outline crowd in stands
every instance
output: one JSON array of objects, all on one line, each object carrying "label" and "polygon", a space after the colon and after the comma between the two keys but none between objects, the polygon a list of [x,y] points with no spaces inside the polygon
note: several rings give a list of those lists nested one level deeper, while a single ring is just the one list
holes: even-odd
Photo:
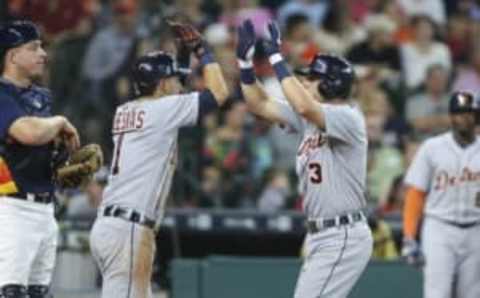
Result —
[{"label": "crowd in stands", "polygon": [[[369,142],[368,175],[368,202],[382,216],[398,214],[402,207],[403,193],[402,176],[423,139],[449,129],[448,106],[449,94],[455,90],[468,90],[480,95],[480,0],[197,0],[58,0],[44,1],[10,0],[1,9],[0,18],[29,18],[42,26],[49,55],[49,74],[43,83],[51,88],[55,98],[57,112],[67,115],[79,129],[84,143],[94,142],[101,143],[107,157],[111,156],[112,145],[110,132],[113,113],[116,106],[132,98],[132,87],[129,81],[129,68],[136,57],[150,50],[175,51],[175,41],[164,20],[171,16],[194,24],[212,48],[224,71],[231,93],[229,104],[219,112],[208,116],[200,126],[183,129],[180,138],[179,166],[172,190],[171,206],[190,208],[256,208],[269,212],[286,209],[301,209],[301,196],[296,189],[295,157],[298,140],[284,134],[281,129],[253,116],[248,112],[239,89],[239,72],[235,55],[236,28],[246,17],[253,20],[258,36],[266,36],[265,25],[274,18],[279,24],[283,34],[283,52],[292,67],[306,65],[316,52],[333,53],[347,57],[355,66],[357,80],[354,96],[365,113]],[[273,97],[284,99],[281,89],[258,42],[255,60],[256,73]],[[197,62],[192,60],[193,72],[185,88],[200,89],[203,84]]]}]

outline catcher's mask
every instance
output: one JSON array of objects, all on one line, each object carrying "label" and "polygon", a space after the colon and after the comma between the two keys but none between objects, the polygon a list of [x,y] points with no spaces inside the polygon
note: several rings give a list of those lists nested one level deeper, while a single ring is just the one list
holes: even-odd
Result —
[{"label": "catcher's mask", "polygon": [[308,66],[303,68],[299,68],[294,71],[297,75],[305,76],[308,80],[319,80],[318,91],[324,98],[327,101],[337,98],[346,99],[350,96],[352,90],[352,86],[355,78],[355,74],[352,66],[346,59],[333,55],[321,54],[317,54]]},{"label": "catcher's mask", "polygon": [[171,54],[161,51],[154,52],[151,52],[137,59],[131,72],[135,94],[136,96],[151,95],[154,91],[160,79],[167,78],[184,74],[183,70],[178,68],[176,60]]}]

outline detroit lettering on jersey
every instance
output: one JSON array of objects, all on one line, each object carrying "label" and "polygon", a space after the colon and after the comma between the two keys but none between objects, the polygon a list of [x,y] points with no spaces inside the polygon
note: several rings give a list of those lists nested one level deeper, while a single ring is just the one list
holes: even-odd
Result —
[{"label": "detroit lettering on jersey", "polygon": [[327,143],[328,139],[326,134],[322,133],[319,133],[312,135],[305,138],[300,145],[297,154],[298,156],[307,155],[311,152],[310,151],[321,147]]},{"label": "detroit lettering on jersey", "polygon": [[480,171],[475,172],[471,170],[467,167],[464,167],[460,176],[451,175],[446,171],[442,170],[437,173],[435,179],[436,183],[433,190],[439,191],[443,191],[450,187],[460,186],[468,182],[480,182]]},{"label": "detroit lettering on jersey", "polygon": [[139,109],[136,107],[127,108],[129,107],[124,107],[117,111],[114,118],[113,127],[113,134],[126,133],[141,129],[143,128],[145,115],[146,113],[144,109]]}]

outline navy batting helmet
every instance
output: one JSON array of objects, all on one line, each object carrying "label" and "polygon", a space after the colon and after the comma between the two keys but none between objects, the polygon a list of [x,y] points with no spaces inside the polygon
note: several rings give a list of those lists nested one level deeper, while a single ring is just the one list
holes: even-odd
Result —
[{"label": "navy batting helmet", "polygon": [[306,76],[313,79],[320,79],[319,88],[319,92],[326,100],[330,100],[334,98],[341,98],[345,99],[349,97],[351,93],[355,75],[353,67],[346,59],[333,55],[321,54],[317,54],[313,59],[309,66],[295,70],[295,74]]},{"label": "navy batting helmet", "polygon": [[151,94],[155,89],[160,79],[166,78],[179,75],[184,73],[177,66],[176,60],[172,55],[162,51],[155,51],[147,54],[139,58],[135,63],[132,70],[132,77],[136,94],[137,96]]},{"label": "navy batting helmet", "polygon": [[449,112],[452,114],[470,112],[474,112],[478,113],[479,111],[478,103],[476,102],[475,97],[472,93],[464,91],[457,91],[452,94],[450,98],[449,105]]}]

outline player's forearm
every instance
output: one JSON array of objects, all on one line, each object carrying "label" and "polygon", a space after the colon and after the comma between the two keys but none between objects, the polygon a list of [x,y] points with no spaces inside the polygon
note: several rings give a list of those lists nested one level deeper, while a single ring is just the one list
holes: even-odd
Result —
[{"label": "player's forearm", "polygon": [[218,63],[209,63],[204,66],[203,73],[204,78],[206,87],[211,91],[215,98],[215,99],[220,107],[225,103],[227,99],[229,94],[227,85],[223,76],[222,71]]},{"label": "player's forearm", "polygon": [[405,239],[414,240],[416,237],[420,220],[422,216],[423,211],[425,202],[425,192],[419,190],[413,187],[409,187],[406,192],[404,208],[403,213],[403,233]]},{"label": "player's forearm", "polygon": [[62,116],[56,116],[47,118],[31,117],[24,117],[19,119],[13,123],[9,130],[9,133],[14,139],[23,144],[30,145],[44,145],[54,140],[65,125],[66,119]]},{"label": "player's forearm", "polygon": [[325,121],[323,112],[321,106],[305,88],[296,77],[293,76],[288,69],[286,63],[280,54],[274,54],[269,59],[281,84],[284,93],[288,101],[294,110],[300,115],[306,119],[316,124],[321,128],[325,128]]},{"label": "player's forearm", "polygon": [[268,96],[263,88],[257,80],[254,84],[247,84],[241,83],[241,89],[245,100],[250,111],[257,114],[257,115],[261,116],[261,106],[265,103],[268,98]]}]

